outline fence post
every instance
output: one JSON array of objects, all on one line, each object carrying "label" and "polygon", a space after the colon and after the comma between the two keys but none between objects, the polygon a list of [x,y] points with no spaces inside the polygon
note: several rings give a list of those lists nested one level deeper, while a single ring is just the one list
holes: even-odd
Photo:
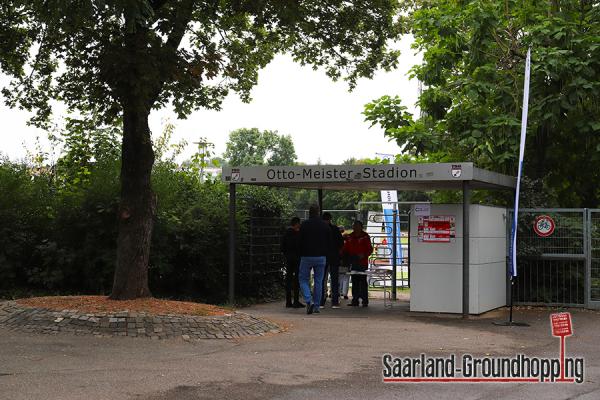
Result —
[{"label": "fence post", "polygon": [[584,245],[585,263],[584,286],[584,308],[590,308],[591,281],[592,256],[592,252],[591,233],[592,233],[591,226],[592,221],[591,218],[591,212],[588,208],[584,208],[583,215],[583,225]]}]

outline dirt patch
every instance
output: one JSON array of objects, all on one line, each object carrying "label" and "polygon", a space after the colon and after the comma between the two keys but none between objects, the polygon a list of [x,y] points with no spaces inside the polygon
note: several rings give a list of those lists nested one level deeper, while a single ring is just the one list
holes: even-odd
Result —
[{"label": "dirt patch", "polygon": [[231,311],[220,307],[200,303],[166,300],[151,298],[146,298],[131,300],[112,300],[105,296],[50,296],[46,297],[36,297],[16,300],[17,304],[28,307],[43,308],[57,311],[68,310],[75,310],[86,313],[115,313],[128,311],[131,312],[143,312],[156,315],[175,314],[203,316],[218,316],[231,313]]}]

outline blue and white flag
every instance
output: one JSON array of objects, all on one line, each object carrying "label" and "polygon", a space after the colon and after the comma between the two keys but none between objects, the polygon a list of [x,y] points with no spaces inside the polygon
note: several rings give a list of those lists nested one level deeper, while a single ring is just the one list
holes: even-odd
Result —
[{"label": "blue and white flag", "polygon": [[393,216],[396,211],[396,264],[400,266],[403,256],[402,251],[401,238],[400,219],[397,212],[397,205],[398,199],[396,190],[381,190],[381,194],[382,208],[384,216],[384,222],[387,233],[388,246],[390,250],[389,258],[393,266],[393,246],[394,238],[393,231],[394,219]]},{"label": "blue and white flag", "polygon": [[522,118],[520,140],[520,145],[518,171],[514,207],[514,213],[511,231],[510,260],[510,272],[512,277],[517,277],[517,229],[519,205],[520,187],[521,180],[526,139],[526,134],[528,110],[529,91],[530,81],[530,49],[528,49],[525,66],[524,89],[522,112]]},{"label": "blue and white flag", "polygon": [[[398,265],[401,262],[403,257],[402,252],[401,236],[400,221],[397,212],[397,205],[398,199],[396,190],[381,190],[382,209],[384,216],[384,223],[386,228],[388,239],[388,244],[390,251],[390,260],[393,266],[393,224],[394,226],[393,215],[395,211],[397,216],[396,223],[396,261]],[[387,159],[390,163],[394,162],[394,154],[376,153],[376,156],[382,156],[382,159]]]}]

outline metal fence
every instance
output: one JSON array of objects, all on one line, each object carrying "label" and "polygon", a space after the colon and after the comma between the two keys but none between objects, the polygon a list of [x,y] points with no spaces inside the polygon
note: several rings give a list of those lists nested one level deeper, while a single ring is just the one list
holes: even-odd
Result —
[{"label": "metal fence", "polygon": [[[400,214],[395,211],[395,217],[391,218],[386,218],[385,214],[371,211],[367,217],[367,232],[369,233],[374,250],[370,259],[370,266],[374,268],[392,268],[394,259],[393,242],[394,224],[393,220],[396,219],[396,239],[397,243],[396,260],[396,284],[398,288],[410,288],[409,250],[410,226],[410,218],[409,214]],[[393,282],[383,282],[379,279],[373,279],[370,283],[374,286],[391,286]]]},{"label": "metal fence", "polygon": [[[521,209],[518,217],[517,274],[513,294],[515,303],[525,305],[544,305],[600,308],[600,209]],[[238,279],[244,280],[255,293],[247,293],[256,295],[283,280],[283,261],[279,246],[281,236],[288,221],[280,218],[262,217],[255,217],[248,218],[247,228],[241,238],[240,244],[242,249]],[[540,237],[533,228],[535,218],[540,215],[548,215],[555,221],[555,231],[547,237]],[[398,282],[398,287],[409,286],[408,247],[406,253],[398,262],[398,271],[401,275]],[[407,216],[400,214],[399,219],[402,232],[408,232],[409,228]],[[381,257],[389,261],[391,255],[382,253]],[[388,225],[382,235],[387,234]]]},{"label": "metal fence", "polygon": [[[600,307],[600,210],[576,209],[524,209],[519,211],[517,245],[517,276],[514,289],[514,302],[520,304],[538,304],[559,306]],[[535,232],[534,225],[536,217],[542,215],[550,216],[555,224],[554,232],[547,237],[541,236]]]},{"label": "metal fence", "polygon": [[286,226],[287,220],[277,217],[250,216],[240,238],[240,259],[237,279],[244,283],[240,286],[248,288],[242,295],[253,296],[268,296],[274,287],[281,286],[283,281],[283,269],[284,263],[280,247],[281,238]]}]

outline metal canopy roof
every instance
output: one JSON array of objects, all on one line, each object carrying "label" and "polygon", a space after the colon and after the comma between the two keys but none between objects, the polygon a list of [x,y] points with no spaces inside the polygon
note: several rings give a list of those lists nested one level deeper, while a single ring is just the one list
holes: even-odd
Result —
[{"label": "metal canopy roof", "polygon": [[438,189],[462,190],[463,181],[468,181],[471,189],[515,189],[517,180],[513,177],[478,168],[469,162],[458,163],[396,164],[361,165],[326,165],[280,166],[229,167],[224,167],[222,173],[222,180],[227,183],[311,189],[342,190],[376,190],[387,189],[410,190],[420,190],[424,191]]}]

